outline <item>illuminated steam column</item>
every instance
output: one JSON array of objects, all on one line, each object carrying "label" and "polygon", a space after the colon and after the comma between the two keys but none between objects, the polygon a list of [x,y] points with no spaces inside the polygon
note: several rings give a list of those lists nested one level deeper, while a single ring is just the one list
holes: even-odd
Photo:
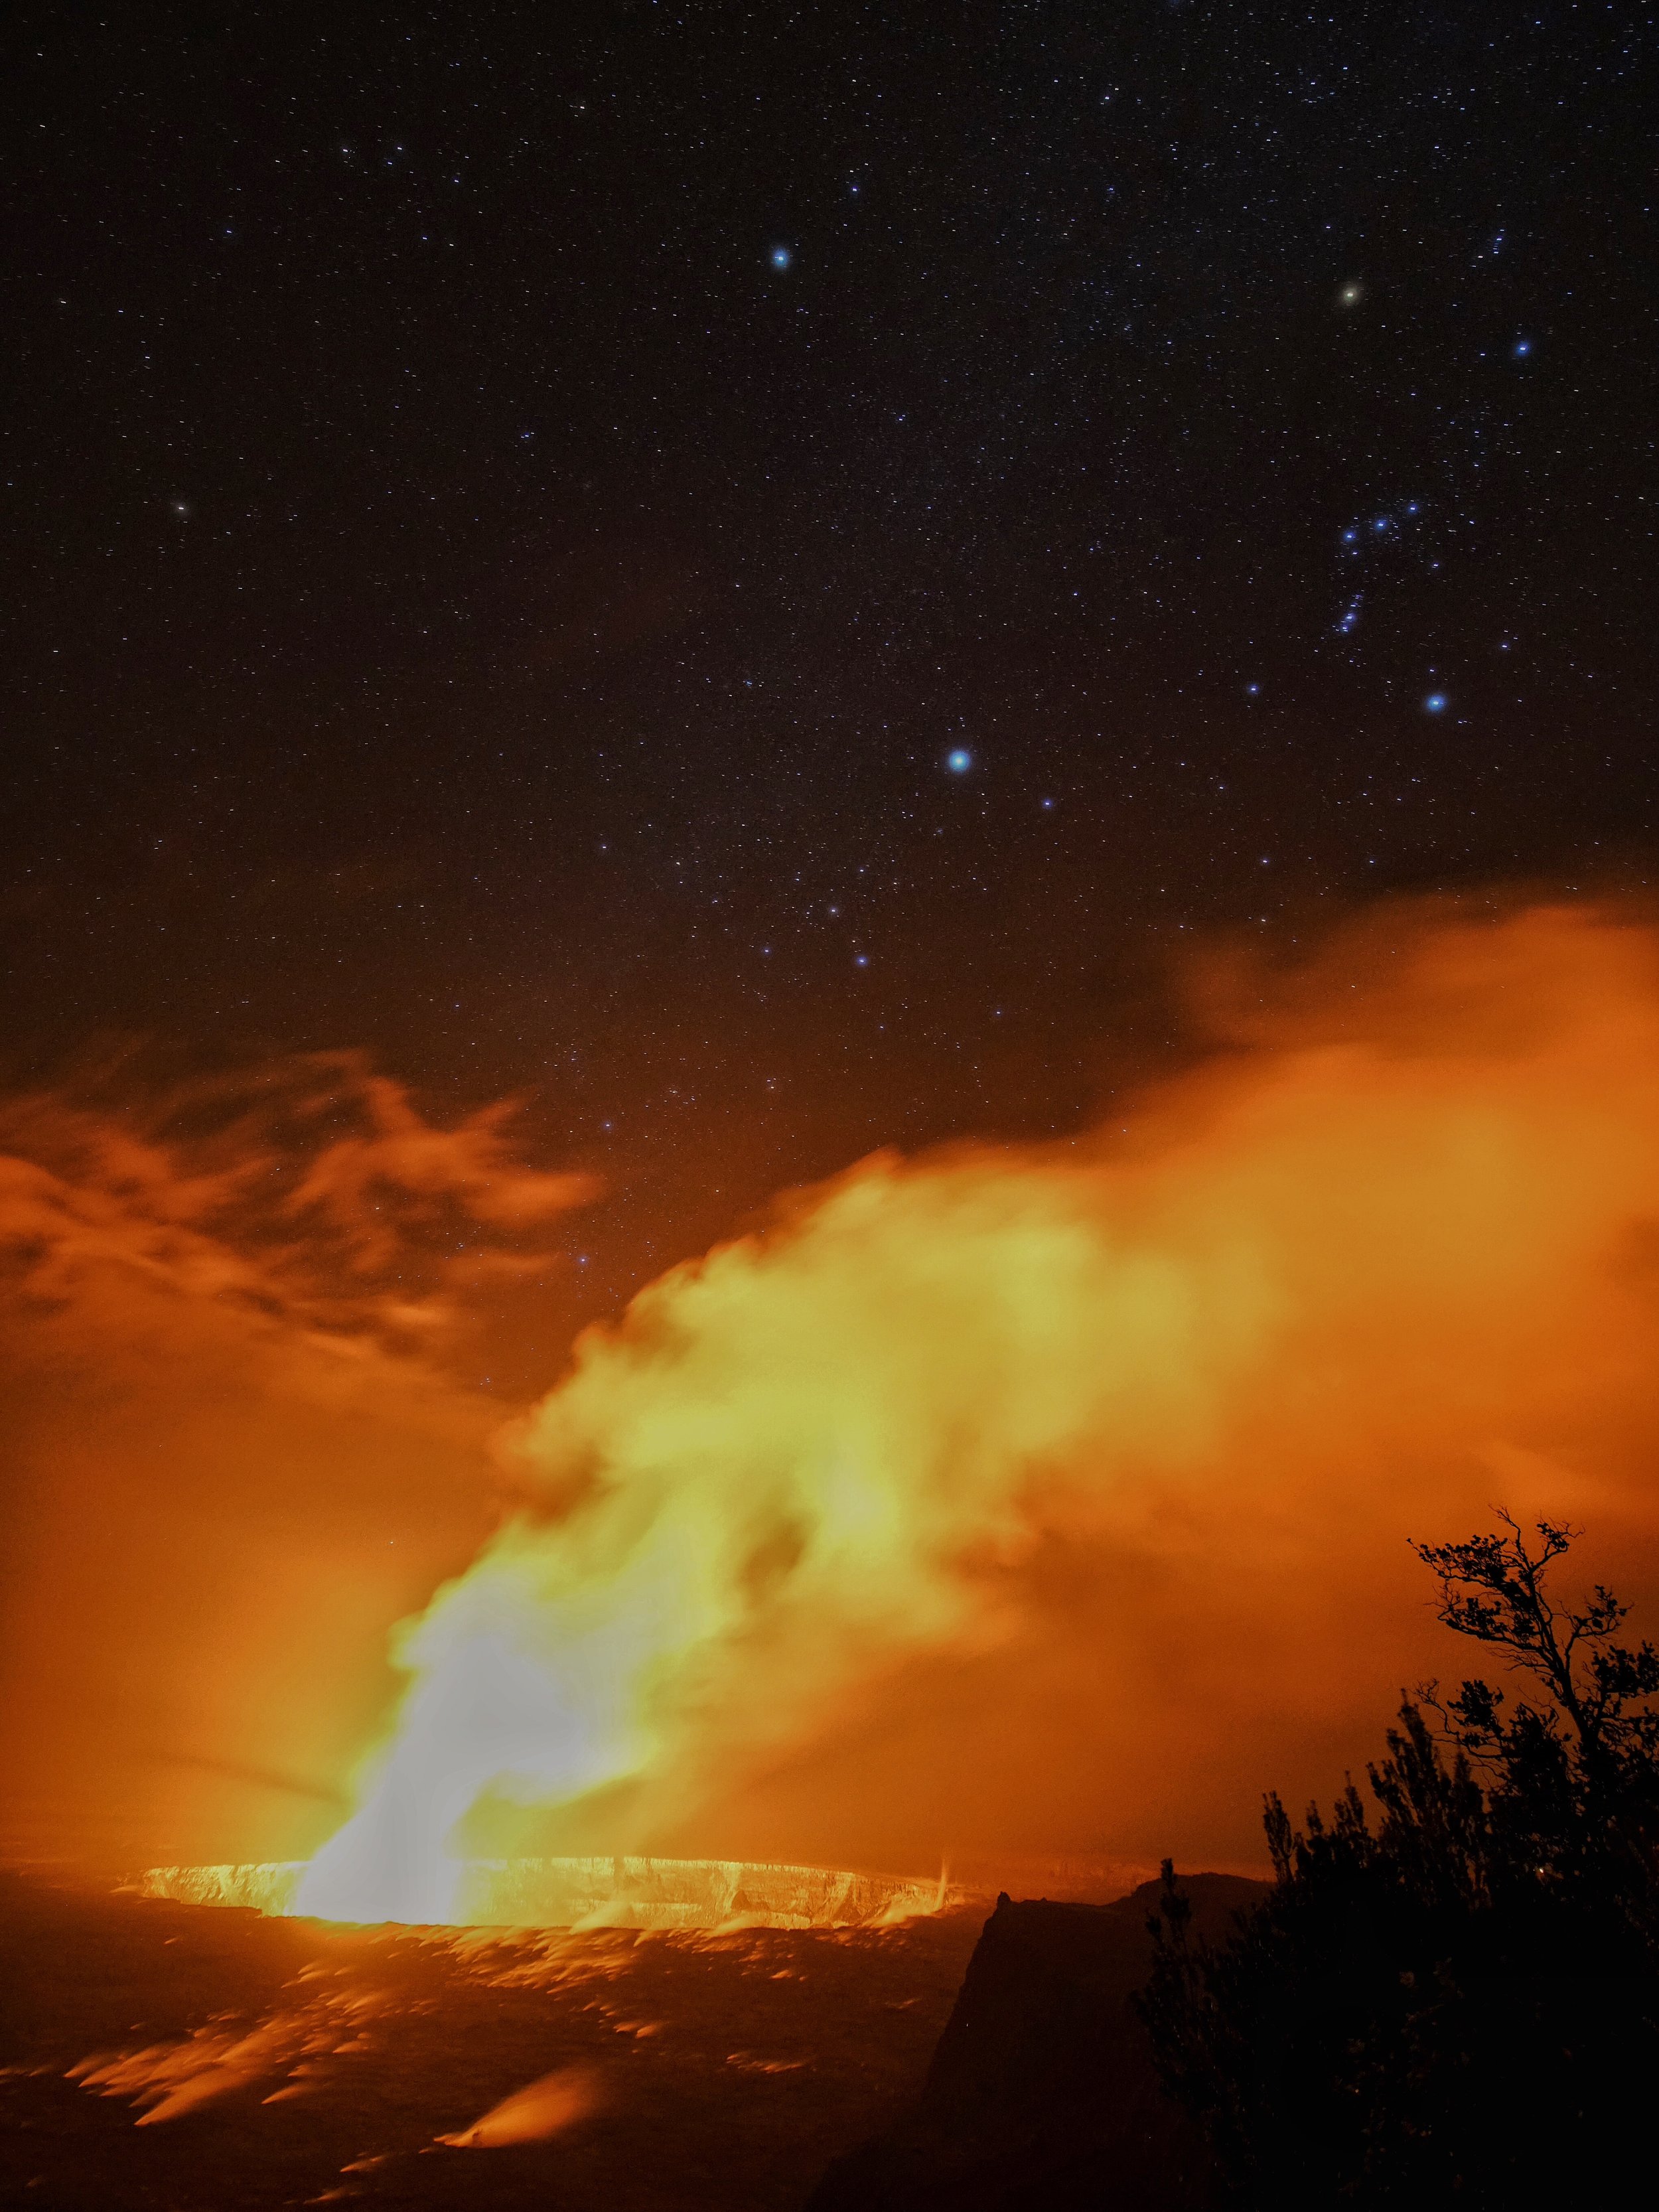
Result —
[{"label": "illuminated steam column", "polygon": [[363,1923],[442,1923],[459,1918],[464,1863],[450,1849],[451,1832],[488,1785],[501,1776],[534,1774],[551,1798],[584,1786],[583,1724],[560,1698],[557,1683],[546,1667],[515,1650],[500,1632],[453,1640],[413,1688],[402,1710],[398,1733],[367,1803],[315,1856],[301,1878],[290,1910],[295,1914]]}]

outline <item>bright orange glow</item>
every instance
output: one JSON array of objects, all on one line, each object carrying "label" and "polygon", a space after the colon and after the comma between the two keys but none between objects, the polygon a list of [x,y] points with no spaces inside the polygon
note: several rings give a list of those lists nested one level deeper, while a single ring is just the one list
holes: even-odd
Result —
[{"label": "bright orange glow", "polygon": [[[1218,1043],[1210,1061],[1067,1145],[981,1145],[866,1162],[644,1291],[619,1324],[583,1336],[562,1382],[507,1424],[460,1354],[558,1288],[544,1231],[582,1187],[514,1165],[498,1115],[439,1132],[355,1063],[295,1063],[232,1115],[188,1100],[161,1127],[40,1100],[11,1113],[0,1221],[15,1252],[21,1517],[3,1753],[53,1835],[119,1845],[126,1863],[310,1858],[299,1907],[354,1919],[450,1917],[461,1861],[613,1851],[926,1870],[997,1850],[1243,1858],[1263,1785],[1309,1792],[1366,1754],[1401,1684],[1457,1667],[1403,1539],[1467,1533],[1498,1502],[1586,1522],[1585,1567],[1640,1601],[1659,1590],[1659,931],[1620,911],[1535,909],[1492,921],[1388,913],[1343,935],[1289,981],[1212,963],[1198,978]],[[377,1667],[384,1626],[398,1614],[402,1692]]]},{"label": "bright orange glow", "polygon": [[443,1131],[423,1120],[400,1090],[345,1054],[280,1060],[244,1077],[155,1085],[121,1063],[90,1073],[76,1099],[48,1094],[0,1101],[0,1383],[9,1464],[0,1498],[5,1606],[0,1658],[0,1851],[131,1867],[158,1859],[263,1857],[308,1850],[340,1804],[340,1775],[392,1686],[376,1658],[386,1622],[418,1604],[489,1531],[501,1480],[490,1441],[512,1404],[479,1391],[476,1376],[502,1365],[480,1351],[532,1305],[557,1308],[559,1275],[546,1250],[588,1180],[518,1166],[496,1107]]},{"label": "bright orange glow", "polygon": [[398,1638],[410,1684],[360,1809],[316,1856],[299,1887],[297,1910],[349,1919],[443,1920],[456,1913],[460,1851],[510,1808],[610,1805],[659,1828],[839,1727],[922,1662],[1029,1674],[1047,1573],[1073,1577],[1080,1632],[1064,1691],[1037,1708],[1049,1757],[1074,1756],[1073,1704],[1158,1709],[1182,1674],[1222,1701],[1279,1661],[1279,1699],[1316,1710],[1355,1659],[1334,1621],[1322,1681],[1281,1606],[1291,1595],[1306,1623],[1345,1603],[1356,1538],[1386,1583],[1407,1528],[1461,1526],[1487,1490],[1570,1510],[1629,1479],[1629,1424],[1648,1431],[1659,1190],[1659,996],[1649,933],[1540,913],[1500,928],[1418,931],[1376,985],[1376,939],[1346,945],[1249,1045],[1075,1149],[967,1148],[910,1163],[880,1156],[787,1207],[775,1227],[672,1272],[639,1297],[621,1328],[586,1334],[568,1376],[522,1425],[515,1445],[535,1497]]},{"label": "bright orange glow", "polygon": [[501,2100],[468,2129],[436,2137],[438,2142],[456,2148],[484,2148],[549,2139],[601,2108],[601,2099],[596,2074],[590,2069],[567,2066],[541,2077]]},{"label": "bright orange glow", "polygon": [[[723,1929],[738,1928],[890,1927],[933,1915],[960,1900],[944,1876],[931,1881],[853,1870],[727,1861],[606,1855],[460,1862],[444,1899],[450,1926],[501,1928]],[[142,1895],[198,1905],[251,1908],[275,1917],[301,1917],[298,1896],[306,1862],[149,1869],[133,1887]]]}]

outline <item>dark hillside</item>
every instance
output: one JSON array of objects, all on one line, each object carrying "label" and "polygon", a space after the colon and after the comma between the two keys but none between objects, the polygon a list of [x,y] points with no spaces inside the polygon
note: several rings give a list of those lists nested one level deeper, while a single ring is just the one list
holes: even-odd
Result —
[{"label": "dark hillside", "polygon": [[[1160,2090],[1146,2028],[1131,2001],[1151,1976],[1155,1957],[1146,1921],[1159,1902],[1156,1883],[1108,1905],[1000,1899],[974,1953],[915,2111],[895,2129],[836,2162],[810,2201],[810,2212],[1190,2212],[1211,2201],[1213,2172],[1200,2136]],[[1261,1901],[1267,1885],[1218,1874],[1187,1879],[1198,1931],[1218,1942],[1232,1932],[1232,1914]]]}]

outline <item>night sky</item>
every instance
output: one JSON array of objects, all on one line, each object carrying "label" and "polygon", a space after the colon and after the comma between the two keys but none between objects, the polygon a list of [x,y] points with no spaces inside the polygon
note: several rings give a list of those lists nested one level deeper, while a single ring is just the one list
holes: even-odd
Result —
[{"label": "night sky", "polygon": [[34,9],[15,19],[3,79],[8,179],[3,884],[9,1080],[53,1080],[126,1040],[167,1067],[349,1046],[410,1084],[438,1116],[519,1091],[538,1157],[602,1171],[612,1194],[568,1232],[596,1309],[792,1182],[887,1143],[1072,1132],[1178,1047],[1170,956],[1231,932],[1286,953],[1371,897],[1645,881],[1654,851],[1652,143],[1640,75],[1650,31],[1636,7],[994,5],[754,8],[711,5]]}]

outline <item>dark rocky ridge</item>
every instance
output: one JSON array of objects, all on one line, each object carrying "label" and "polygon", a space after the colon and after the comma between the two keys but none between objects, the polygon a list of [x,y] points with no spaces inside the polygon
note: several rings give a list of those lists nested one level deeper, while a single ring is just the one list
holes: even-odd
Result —
[{"label": "dark rocky ridge", "polygon": [[[808,2212],[1197,2212],[1213,2200],[1213,2175],[1205,2147],[1158,2085],[1146,2033],[1131,2002],[1152,1971],[1153,1951],[1146,1922],[1158,1899],[1152,1882],[1109,1905],[1000,1899],[981,1936],[914,2112],[895,2129],[835,2162],[812,2196]],[[1267,1885],[1225,1875],[1183,1877],[1198,1933],[1221,1939],[1231,1931],[1232,1914],[1260,1899]]]}]

